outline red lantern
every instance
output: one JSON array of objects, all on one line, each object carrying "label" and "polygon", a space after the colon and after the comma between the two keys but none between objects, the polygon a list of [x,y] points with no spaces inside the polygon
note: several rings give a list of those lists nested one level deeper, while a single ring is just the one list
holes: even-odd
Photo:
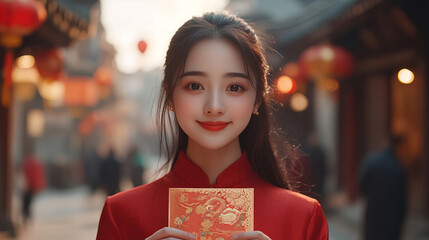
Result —
[{"label": "red lantern", "polygon": [[144,53],[146,51],[147,47],[147,43],[144,41],[142,40],[138,42],[138,48],[141,53]]},{"label": "red lantern", "polygon": [[320,44],[311,47],[305,50],[301,55],[299,60],[300,68],[304,73],[307,78],[310,77],[316,79],[324,78],[329,77],[335,77],[340,78],[349,76],[352,71],[353,67],[353,61],[352,57],[349,52],[345,49],[341,47],[330,44]]},{"label": "red lantern", "polygon": [[47,12],[43,5],[39,1],[33,0],[20,1],[14,0],[0,0],[0,45],[7,48],[5,56],[3,69],[4,81],[2,88],[2,102],[4,106],[9,106],[10,97],[11,73],[13,65],[13,54],[10,48],[15,48],[20,46],[22,42],[22,37],[29,34],[39,27],[42,22],[46,19]]},{"label": "red lantern", "polygon": [[41,78],[51,81],[58,80],[61,76],[63,68],[63,62],[64,62],[62,53],[59,49],[55,48],[49,50],[41,52],[35,55],[35,61],[36,67],[40,74]]},{"label": "red lantern", "polygon": [[47,13],[45,8],[39,1],[33,0],[0,0],[0,44],[5,47],[14,48],[20,46],[22,41],[22,37],[31,33],[40,26],[41,23],[46,19]]}]

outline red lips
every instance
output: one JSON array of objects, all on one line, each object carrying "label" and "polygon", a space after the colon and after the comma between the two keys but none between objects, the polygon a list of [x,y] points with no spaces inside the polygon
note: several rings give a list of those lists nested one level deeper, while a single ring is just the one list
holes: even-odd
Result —
[{"label": "red lips", "polygon": [[230,122],[212,121],[205,121],[203,122],[197,121],[200,126],[209,131],[219,131],[227,127]]}]

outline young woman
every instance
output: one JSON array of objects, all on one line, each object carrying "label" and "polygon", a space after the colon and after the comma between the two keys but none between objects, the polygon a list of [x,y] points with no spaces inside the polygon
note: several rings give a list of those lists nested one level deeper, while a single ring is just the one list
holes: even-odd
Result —
[{"label": "young woman", "polygon": [[[328,227],[322,209],[317,201],[290,190],[292,188],[288,173],[282,166],[288,166],[277,158],[271,143],[272,136],[270,125],[267,96],[267,78],[268,68],[260,42],[252,28],[240,18],[226,13],[208,13],[200,17],[195,17],[185,23],[173,36],[166,56],[164,76],[159,107],[159,114],[162,125],[162,139],[171,171],[159,180],[107,198],[100,220],[97,239],[197,239],[194,235],[180,230],[168,227],[168,208],[169,188],[254,188],[254,231],[236,234],[230,239],[312,239],[328,239]],[[173,139],[167,138],[167,132],[173,132]]]}]

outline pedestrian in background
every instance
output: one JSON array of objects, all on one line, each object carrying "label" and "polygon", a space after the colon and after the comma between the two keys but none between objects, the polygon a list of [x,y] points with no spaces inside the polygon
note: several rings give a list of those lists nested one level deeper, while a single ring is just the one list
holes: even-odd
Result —
[{"label": "pedestrian in background", "polygon": [[120,172],[120,167],[119,163],[115,157],[114,151],[110,148],[108,155],[102,160],[101,165],[101,175],[102,185],[107,195],[110,196],[115,194],[119,192]]},{"label": "pedestrian in background", "polygon": [[134,187],[136,187],[144,184],[143,177],[143,176],[145,169],[146,157],[143,153],[139,151],[137,147],[133,147],[128,155],[128,165],[130,168],[130,172],[131,180],[133,184]]},{"label": "pedestrian in background", "polygon": [[23,202],[22,212],[23,210],[24,224],[26,224],[30,220],[32,216],[31,211],[32,203],[35,195],[46,187],[46,180],[44,168],[42,164],[38,158],[33,154],[28,154],[24,159],[22,167],[25,183],[25,191],[24,189],[22,204]]},{"label": "pedestrian in background", "polygon": [[85,177],[86,183],[90,189],[90,193],[93,195],[100,186],[100,181],[101,176],[100,175],[101,169],[100,164],[101,166],[101,158],[96,148],[92,148],[84,155],[85,173]]},{"label": "pedestrian in background", "polygon": [[319,136],[315,133],[311,133],[307,138],[307,143],[301,148],[304,153],[308,162],[308,167],[309,169],[307,173],[308,175],[308,183],[311,187],[312,193],[310,196],[316,198],[323,206],[324,198],[324,189],[326,176],[327,172],[327,168],[326,155],[324,150],[320,144]]},{"label": "pedestrian in background", "polygon": [[380,152],[369,155],[365,160],[361,168],[360,177],[360,186],[362,194],[366,197],[366,208],[364,228],[364,232],[365,240],[396,240],[401,239],[401,234],[406,213],[407,178],[406,173],[396,153],[402,141],[402,137],[393,137],[387,147]]}]

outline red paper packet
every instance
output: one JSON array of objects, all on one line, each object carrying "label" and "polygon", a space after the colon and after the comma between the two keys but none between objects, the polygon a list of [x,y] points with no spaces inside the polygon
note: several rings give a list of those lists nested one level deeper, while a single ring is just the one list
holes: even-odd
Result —
[{"label": "red paper packet", "polygon": [[254,188],[170,188],[169,193],[169,227],[177,228],[195,235],[201,240],[221,240],[228,239],[237,233],[244,232],[253,231],[254,227]]}]

